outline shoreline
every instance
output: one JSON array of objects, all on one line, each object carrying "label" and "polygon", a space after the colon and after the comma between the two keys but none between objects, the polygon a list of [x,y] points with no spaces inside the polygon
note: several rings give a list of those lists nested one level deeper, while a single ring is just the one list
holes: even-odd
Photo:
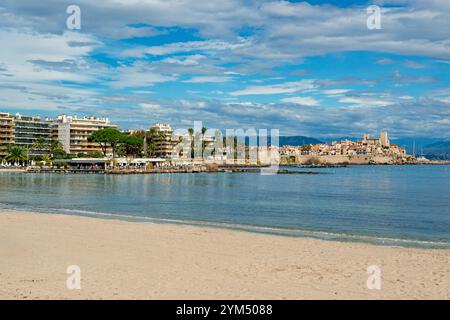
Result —
[{"label": "shoreline", "polygon": [[[7,299],[130,299],[374,299],[450,299],[450,251],[446,249],[431,249],[392,247],[352,242],[341,242],[299,237],[290,237],[207,227],[174,224],[144,223],[70,215],[37,213],[0,209],[0,253],[4,258],[0,263],[0,280],[7,285],[0,287],[0,298]],[[75,264],[80,265],[84,278],[81,290],[69,290],[65,289],[66,267]],[[367,275],[366,268],[370,265],[379,265],[383,274],[382,290],[368,290],[366,286]]]},{"label": "shoreline", "polygon": [[102,212],[81,211],[66,209],[62,212],[57,209],[48,209],[32,211],[28,208],[12,208],[0,206],[0,214],[4,211],[15,213],[28,213],[37,214],[88,218],[89,219],[108,220],[141,224],[180,226],[237,232],[289,238],[295,238],[334,242],[339,243],[348,243],[363,244],[386,247],[399,248],[450,250],[450,242],[435,240],[431,240],[407,238],[398,238],[386,236],[379,236],[367,234],[356,234],[341,232],[321,230],[294,228],[288,228],[268,226],[231,223],[195,220],[185,220],[173,218],[162,218],[130,215]]},{"label": "shoreline", "polygon": [[2,168],[1,170],[0,168],[0,173],[4,172],[9,173],[27,173],[27,169],[6,169]]},{"label": "shoreline", "polygon": [[[72,169],[50,168],[36,168],[14,169],[0,169],[0,173],[16,173],[49,174],[86,174],[129,175],[163,174],[176,174],[217,173],[258,173],[263,172],[266,167],[250,168],[250,169],[246,166],[232,166],[228,167],[223,167],[219,170],[197,170],[175,169],[153,169],[149,170],[135,169],[106,170],[92,169]],[[366,164],[358,163],[343,163],[315,165],[293,164],[282,164],[278,167],[310,169],[337,168],[347,168],[363,166],[441,166],[450,165],[450,161],[445,162],[415,163],[370,163]],[[278,174],[302,174],[313,175],[319,174],[322,172],[312,171],[290,171],[283,169],[275,173]]]}]

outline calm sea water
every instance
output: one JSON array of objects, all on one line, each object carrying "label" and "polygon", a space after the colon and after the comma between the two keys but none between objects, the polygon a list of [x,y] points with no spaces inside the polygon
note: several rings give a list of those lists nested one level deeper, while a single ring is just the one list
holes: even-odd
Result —
[{"label": "calm sea water", "polygon": [[334,240],[371,242],[407,246],[450,247],[450,166],[355,166],[344,168],[332,168],[310,169],[324,173],[319,175],[278,175],[268,176],[252,173],[130,175],[72,175],[0,173],[0,208],[18,209],[57,213],[73,214],[154,222],[165,222],[204,225],[296,236],[308,236]]}]

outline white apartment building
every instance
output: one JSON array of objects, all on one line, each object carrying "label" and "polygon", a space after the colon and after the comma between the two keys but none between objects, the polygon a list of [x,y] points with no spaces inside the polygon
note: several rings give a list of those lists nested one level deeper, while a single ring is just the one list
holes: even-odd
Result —
[{"label": "white apartment building", "polygon": [[155,156],[163,158],[171,158],[173,150],[177,142],[173,140],[172,133],[173,135],[173,130],[170,124],[162,123],[155,123],[150,129],[155,131],[161,136],[156,139],[156,145]]},{"label": "white apartment building", "polygon": [[117,125],[110,123],[108,118],[87,117],[79,118],[75,116],[60,115],[57,119],[50,120],[46,120],[52,123],[52,134],[54,138],[59,140],[65,152],[72,154],[84,153],[96,151],[102,151],[102,150],[98,143],[88,141],[88,137],[93,133],[99,130],[107,128],[113,128],[117,129]]}]

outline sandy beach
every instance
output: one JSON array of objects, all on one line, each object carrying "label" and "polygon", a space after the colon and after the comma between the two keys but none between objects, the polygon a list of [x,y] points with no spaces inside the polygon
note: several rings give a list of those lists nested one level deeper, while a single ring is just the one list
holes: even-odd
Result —
[{"label": "sandy beach", "polygon": [[0,173],[24,173],[28,171],[25,169],[21,169],[15,168],[11,169],[5,168],[0,168]]},{"label": "sandy beach", "polygon": [[[70,216],[10,211],[1,211],[0,216],[0,299],[378,299],[450,299],[450,250],[397,248],[357,243],[343,243],[310,239],[284,237],[225,230],[175,225],[148,224]],[[67,268],[72,264],[81,268],[81,289],[68,290],[66,286]],[[368,278],[367,269],[370,265],[377,265],[381,271],[381,290],[369,290],[366,283]]]}]

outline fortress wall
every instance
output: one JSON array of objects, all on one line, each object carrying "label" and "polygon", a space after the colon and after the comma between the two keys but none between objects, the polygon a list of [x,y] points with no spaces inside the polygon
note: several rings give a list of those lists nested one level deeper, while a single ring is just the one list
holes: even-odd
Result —
[{"label": "fortress wall", "polygon": [[314,156],[308,155],[303,155],[301,156],[296,156],[296,162],[300,164],[311,164],[311,162],[317,164],[367,164],[371,163],[384,164],[392,164],[397,161],[391,157],[385,156],[356,155],[352,156],[342,155]]}]

